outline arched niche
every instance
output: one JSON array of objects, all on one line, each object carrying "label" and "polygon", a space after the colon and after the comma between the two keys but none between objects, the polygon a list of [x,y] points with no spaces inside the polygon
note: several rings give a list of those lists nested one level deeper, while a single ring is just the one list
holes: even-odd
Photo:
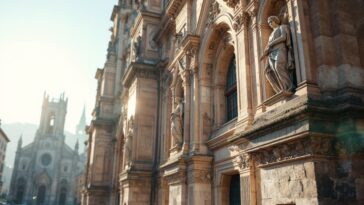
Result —
[{"label": "arched niche", "polygon": [[[208,130],[215,130],[219,128],[227,122],[226,106],[225,91],[228,68],[231,60],[235,54],[235,35],[232,30],[231,21],[227,14],[219,17],[213,26],[206,31],[206,35],[202,42],[199,57],[200,61],[199,77],[201,79],[200,86],[204,93],[201,98],[201,108],[200,112],[203,117],[202,124],[203,130],[203,134],[206,135],[210,133]],[[205,126],[212,127],[209,129]]]},{"label": "arched niche", "polygon": [[[184,81],[183,77],[185,70],[180,66],[182,66],[180,62],[176,62],[176,64],[171,70],[172,76],[173,76],[170,88],[171,93],[167,93],[167,95],[170,94],[170,103],[167,102],[167,104],[170,104],[170,110],[167,111],[168,115],[168,121],[166,121],[169,125],[167,126],[168,130],[168,140],[165,141],[169,143],[169,147],[171,151],[174,150],[178,150],[183,142],[184,115],[184,111],[186,100],[185,92],[184,87]],[[178,118],[175,112],[182,112],[182,119]],[[183,105],[178,108],[179,101]],[[173,125],[176,125],[178,124],[177,128]],[[178,140],[177,138],[182,138]],[[181,142],[177,141],[181,140]]]}]

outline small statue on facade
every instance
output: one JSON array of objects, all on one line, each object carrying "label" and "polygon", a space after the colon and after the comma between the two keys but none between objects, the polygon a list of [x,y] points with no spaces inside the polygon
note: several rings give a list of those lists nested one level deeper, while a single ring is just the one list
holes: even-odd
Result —
[{"label": "small statue on facade", "polygon": [[141,59],[141,55],[142,47],[141,49],[142,44],[142,40],[141,36],[138,36],[136,40],[133,44],[133,46],[135,57],[135,61],[139,61]]},{"label": "small statue on facade", "polygon": [[276,16],[270,16],[268,19],[268,23],[273,30],[269,37],[268,43],[264,51],[263,57],[267,56],[268,58],[265,70],[265,75],[275,92],[277,93],[281,92],[290,93],[290,94],[294,92],[296,87],[294,84],[294,72],[293,51],[291,41],[291,37],[290,30],[288,25],[280,24],[280,19]]},{"label": "small statue on facade", "polygon": [[131,117],[128,122],[128,128],[126,134],[124,146],[125,164],[125,170],[130,170],[131,166],[131,162],[132,144],[132,138],[134,130],[134,121],[133,117]]},{"label": "small statue on facade", "polygon": [[175,144],[175,146],[181,146],[182,144],[183,126],[183,107],[182,100],[180,97],[176,97],[176,106],[172,112],[171,115],[170,119],[171,121],[171,134],[174,140]]}]

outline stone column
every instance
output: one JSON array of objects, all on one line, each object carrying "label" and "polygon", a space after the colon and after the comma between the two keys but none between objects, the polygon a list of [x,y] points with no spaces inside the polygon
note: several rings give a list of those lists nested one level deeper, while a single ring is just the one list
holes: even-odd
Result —
[{"label": "stone column", "polygon": [[212,180],[211,173],[211,165],[212,157],[208,156],[193,156],[189,163],[188,170],[188,200],[187,205],[204,204],[212,204],[212,188],[211,184]]},{"label": "stone column", "polygon": [[240,186],[241,204],[246,204],[255,205],[256,203],[256,198],[255,177],[255,173],[253,161],[250,155],[242,151],[240,147],[236,145],[233,145],[229,147],[230,154],[232,155],[236,155],[234,159],[233,160],[234,169],[238,171],[240,176]]},{"label": "stone column", "polygon": [[260,60],[260,56],[262,52],[260,48],[261,43],[262,41],[260,36],[259,35],[259,31],[260,27],[257,23],[257,10],[253,10],[253,11],[249,13],[251,21],[252,40],[253,56],[254,56],[253,60],[252,65],[254,69],[255,83],[256,87],[257,87],[255,91],[256,95],[256,98],[255,105],[261,105],[264,99],[264,96],[266,96],[264,86],[265,88],[266,82],[265,77],[263,71],[264,66],[264,62]]},{"label": "stone column", "polygon": [[254,115],[253,98],[254,94],[252,86],[252,77],[253,77],[251,69],[250,56],[249,33],[248,29],[249,17],[249,13],[241,11],[240,14],[236,15],[234,19],[235,22],[233,26],[237,34],[236,37],[237,41],[235,45],[235,52],[237,56],[237,75],[238,107],[238,123],[242,125],[244,129],[250,127],[254,119]]},{"label": "stone column", "polygon": [[189,68],[185,68],[185,69],[182,74],[183,83],[184,91],[184,97],[185,101],[184,114],[183,133],[183,142],[182,149],[184,154],[188,153],[189,151],[190,137],[190,124],[191,100],[191,71]]}]

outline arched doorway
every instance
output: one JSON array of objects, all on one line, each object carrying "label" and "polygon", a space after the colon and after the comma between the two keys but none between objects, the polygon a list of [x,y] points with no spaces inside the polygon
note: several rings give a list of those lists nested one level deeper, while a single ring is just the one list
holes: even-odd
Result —
[{"label": "arched doorway", "polygon": [[46,193],[46,189],[45,185],[41,185],[38,189],[37,196],[37,205],[44,205]]},{"label": "arched doorway", "polygon": [[20,185],[19,187],[18,185],[16,196],[17,201],[20,203],[24,202],[23,201],[24,193],[24,186]]},{"label": "arched doorway", "polygon": [[26,184],[26,180],[23,178],[19,178],[17,182],[16,197],[16,199],[18,203],[22,203],[24,198]]},{"label": "arched doorway", "polygon": [[229,201],[230,201],[229,205],[240,205],[240,175],[238,174],[234,174],[236,175],[232,175],[231,177],[229,189]]},{"label": "arched doorway", "polygon": [[67,192],[66,188],[61,188],[59,200],[59,205],[65,205],[66,203],[67,196]]}]

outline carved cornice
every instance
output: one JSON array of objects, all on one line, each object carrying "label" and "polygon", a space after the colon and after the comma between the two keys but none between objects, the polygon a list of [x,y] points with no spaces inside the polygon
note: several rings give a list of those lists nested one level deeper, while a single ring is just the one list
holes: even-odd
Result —
[{"label": "carved cornice", "polygon": [[148,78],[157,79],[158,75],[157,76],[157,71],[155,67],[155,65],[149,64],[145,64],[143,63],[131,62],[123,78],[122,82],[125,87],[129,88],[130,85],[132,81],[135,77],[144,78]]},{"label": "carved cornice", "polygon": [[333,141],[331,137],[326,137],[310,136],[312,137],[307,137],[299,139],[295,141],[284,143],[274,146],[268,148],[251,154],[255,157],[254,158],[257,165],[265,165],[297,159],[304,157],[313,156],[334,156]]},{"label": "carved cornice", "polygon": [[[179,61],[182,61],[183,58],[187,57],[189,58],[188,61],[191,62],[190,59],[192,57],[191,54],[195,54],[194,59],[195,60],[194,63],[197,63],[198,50],[199,46],[200,38],[199,36],[191,35],[190,36],[188,33],[181,43],[181,47],[179,51],[173,60],[168,67],[168,70],[172,70],[172,68],[179,64]],[[190,64],[187,65],[190,66]]]},{"label": "carved cornice", "polygon": [[154,40],[158,42],[164,35],[172,33],[173,35],[176,31],[176,25],[175,18],[171,15],[166,14],[163,18],[161,22],[160,26],[157,32],[153,38]]},{"label": "carved cornice", "polygon": [[182,6],[186,1],[187,0],[169,0],[167,7],[165,11],[165,13],[171,16],[173,16],[178,13],[178,12]]}]

